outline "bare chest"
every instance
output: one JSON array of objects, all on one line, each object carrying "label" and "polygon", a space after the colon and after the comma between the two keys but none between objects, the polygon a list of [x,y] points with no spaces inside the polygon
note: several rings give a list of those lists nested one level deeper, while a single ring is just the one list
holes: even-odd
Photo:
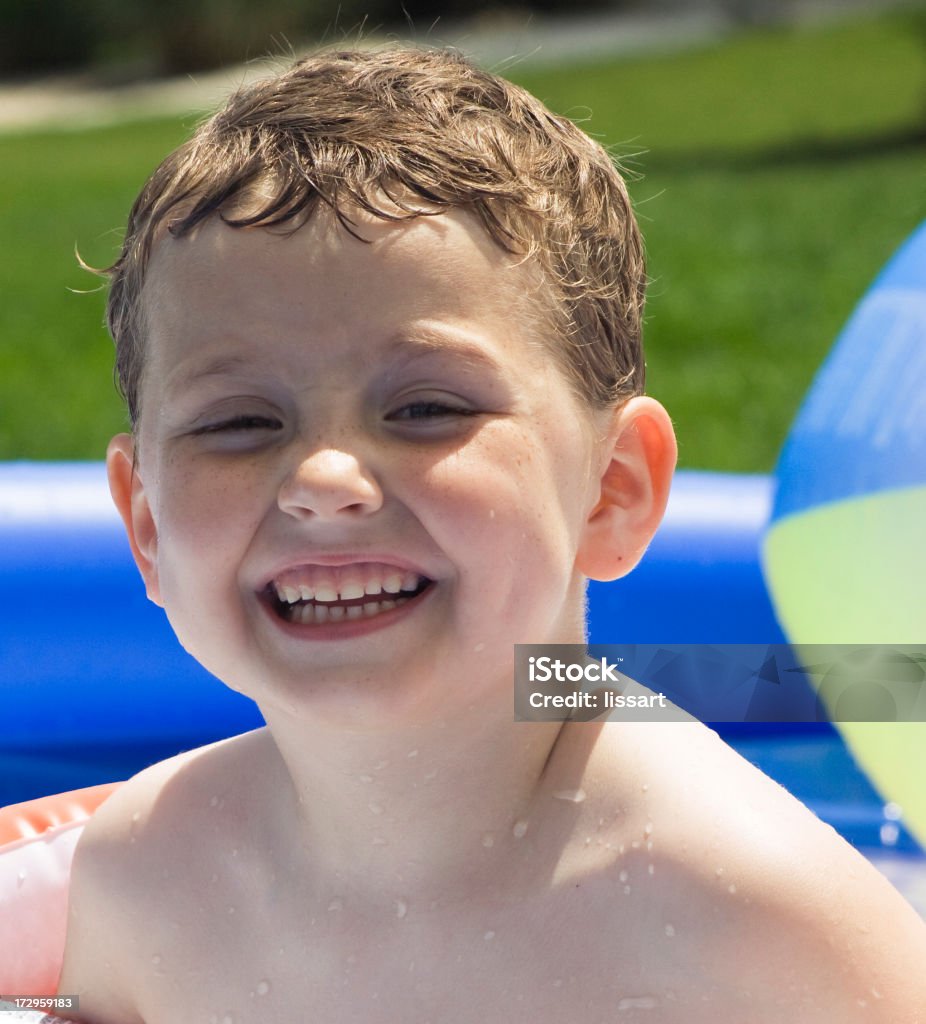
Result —
[{"label": "bare chest", "polygon": [[171,1024],[178,1020],[211,1024],[257,1024],[294,1019],[316,1024],[491,1024],[514,1019],[549,1024],[639,1021],[655,1024],[693,1021],[690,998],[702,976],[699,965],[703,950],[687,941],[660,909],[622,890],[584,894],[577,887],[520,905],[472,905],[449,910],[398,899],[360,910],[338,896],[300,906],[298,899],[269,889],[249,899],[214,896],[176,908],[167,927],[147,936],[136,962],[143,967],[137,988],[145,1024]]}]

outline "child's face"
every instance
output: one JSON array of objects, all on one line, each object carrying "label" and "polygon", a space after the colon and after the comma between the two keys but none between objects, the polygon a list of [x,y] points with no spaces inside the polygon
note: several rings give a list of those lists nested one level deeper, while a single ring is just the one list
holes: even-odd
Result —
[{"label": "child's face", "polygon": [[[514,265],[466,214],[453,212],[396,225],[360,216],[359,228],[370,243],[355,240],[322,212],[292,234],[228,227],[213,219],[190,238],[159,243],[145,288],[147,350],[130,521],[140,565],[152,598],[163,604],[182,643],[214,674],[260,701],[295,709],[307,706],[354,720],[431,705],[472,704],[483,686],[509,683],[514,642],[581,642],[584,585],[575,558],[585,522],[599,497],[601,457],[590,414],[581,408],[548,350],[532,271]],[[409,594],[390,609],[374,591],[397,583]],[[124,475],[128,441],[116,439],[110,463]],[[288,605],[303,586],[317,591],[316,605]]]}]

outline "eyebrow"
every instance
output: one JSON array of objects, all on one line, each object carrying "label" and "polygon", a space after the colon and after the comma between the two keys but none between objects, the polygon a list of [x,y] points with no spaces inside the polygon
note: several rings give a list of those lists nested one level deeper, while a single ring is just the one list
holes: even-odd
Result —
[{"label": "eyebrow", "polygon": [[[446,356],[462,363],[474,371],[500,372],[500,363],[464,329],[427,324],[398,333],[389,340],[386,347],[387,355],[397,359],[399,365],[412,363],[419,359]],[[185,374],[172,373],[167,382],[167,390],[171,391],[179,386],[185,389],[216,378],[232,376],[244,369],[253,374],[254,364],[252,359],[236,355],[221,355]]]},{"label": "eyebrow", "polygon": [[240,356],[221,356],[207,362],[201,367],[182,378],[184,383],[195,382],[214,377],[225,376],[232,374],[252,364],[252,361]]},{"label": "eyebrow", "polygon": [[399,333],[392,338],[388,348],[390,353],[410,362],[420,358],[445,355],[464,363],[477,370],[501,370],[497,359],[488,351],[466,330],[454,327],[427,325],[417,325],[412,331]]},{"label": "eyebrow", "polygon": [[182,362],[169,374],[165,382],[165,390],[168,395],[179,391],[184,392],[215,379],[232,376],[247,369],[253,374],[253,361],[244,357],[235,355],[222,355],[208,361],[190,371],[185,371]]}]

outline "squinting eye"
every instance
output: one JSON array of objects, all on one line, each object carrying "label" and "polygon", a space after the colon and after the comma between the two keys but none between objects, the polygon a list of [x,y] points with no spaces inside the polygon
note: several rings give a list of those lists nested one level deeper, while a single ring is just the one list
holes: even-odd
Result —
[{"label": "squinting eye", "polygon": [[228,432],[259,430],[280,430],[282,425],[278,420],[262,416],[246,415],[239,415],[226,420],[208,424],[193,430],[193,435],[201,435]]},{"label": "squinting eye", "polygon": [[457,416],[472,416],[477,414],[474,410],[437,401],[420,401],[410,403],[398,409],[387,418],[394,420],[424,420]]}]

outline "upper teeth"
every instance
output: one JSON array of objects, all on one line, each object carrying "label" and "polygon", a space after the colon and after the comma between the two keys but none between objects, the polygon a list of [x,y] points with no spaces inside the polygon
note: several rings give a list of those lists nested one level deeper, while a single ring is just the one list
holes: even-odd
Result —
[{"label": "upper teeth", "polygon": [[335,567],[305,566],[289,571],[272,583],[280,601],[291,605],[301,601],[332,602],[354,600],[383,593],[396,594],[417,589],[423,579],[417,573],[371,563]]}]

